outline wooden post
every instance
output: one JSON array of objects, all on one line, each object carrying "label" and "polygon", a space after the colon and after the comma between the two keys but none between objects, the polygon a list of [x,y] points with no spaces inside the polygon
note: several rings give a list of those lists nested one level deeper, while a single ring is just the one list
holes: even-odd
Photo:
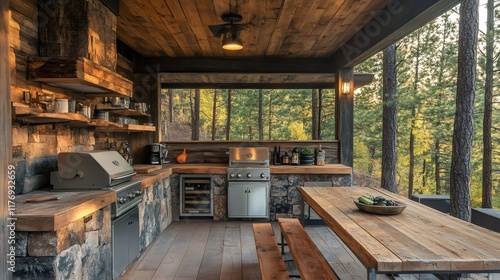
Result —
[{"label": "wooden post", "polygon": [[149,112],[152,117],[152,122],[156,128],[156,132],[131,133],[130,138],[130,145],[132,152],[134,163],[148,163],[149,158],[145,149],[148,144],[159,142],[162,134],[161,116],[160,118],[161,110],[160,94],[161,94],[159,79],[159,74],[152,71],[148,74],[134,74],[133,87],[133,100],[137,102],[144,102],[151,106]]},{"label": "wooden post", "polygon": [[339,150],[339,163],[353,167],[353,108],[354,86],[354,76],[352,68],[342,68],[337,71],[336,78],[336,104],[335,108],[336,112],[336,139],[340,141]]},{"label": "wooden post", "polygon": [[13,184],[8,184],[9,178],[9,165],[11,161],[12,149],[12,124],[11,109],[10,76],[9,49],[9,23],[10,19],[9,6],[9,0],[0,0],[0,119],[3,120],[0,124],[0,179],[0,225],[2,229],[0,232],[0,240],[1,244],[0,249],[0,278],[9,280],[7,267],[11,267],[7,263],[11,245],[8,246],[7,240],[10,230],[7,226],[5,218],[9,217],[7,212],[8,202],[8,188]]}]

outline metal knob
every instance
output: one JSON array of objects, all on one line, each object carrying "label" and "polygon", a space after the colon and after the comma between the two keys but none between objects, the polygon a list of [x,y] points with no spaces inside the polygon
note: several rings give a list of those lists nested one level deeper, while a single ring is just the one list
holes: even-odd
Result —
[{"label": "metal knob", "polygon": [[130,193],[129,192],[128,197],[131,199],[135,198],[136,194],[135,196],[135,193]]},{"label": "metal knob", "polygon": [[142,191],[140,190],[136,190],[134,193],[137,195],[141,195],[142,193]]},{"label": "metal knob", "polygon": [[261,173],[260,176],[261,178],[265,178],[266,176],[266,174],[265,173]]},{"label": "metal knob", "polygon": [[127,199],[124,197],[122,197],[118,199],[118,202],[121,204],[123,204],[127,202]]},{"label": "metal knob", "polygon": [[230,175],[230,178],[234,178],[235,176],[235,174],[234,173],[230,173],[229,177]]},{"label": "metal knob", "polygon": [[246,177],[249,178],[253,177],[252,176],[252,174],[251,173],[247,173]]},{"label": "metal knob", "polygon": [[239,173],[235,176],[237,176],[237,178],[241,178],[243,176]]}]

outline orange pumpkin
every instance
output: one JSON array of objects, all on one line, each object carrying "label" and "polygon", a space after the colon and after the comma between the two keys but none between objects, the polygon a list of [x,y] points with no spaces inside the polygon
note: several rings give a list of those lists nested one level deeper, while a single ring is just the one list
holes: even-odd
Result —
[{"label": "orange pumpkin", "polygon": [[176,157],[176,161],[179,163],[186,163],[187,161],[187,156],[186,149],[184,149],[183,152],[182,152]]}]

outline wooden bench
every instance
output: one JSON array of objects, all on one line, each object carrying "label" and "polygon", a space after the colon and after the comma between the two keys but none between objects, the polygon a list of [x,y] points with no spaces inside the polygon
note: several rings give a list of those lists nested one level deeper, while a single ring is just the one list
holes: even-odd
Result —
[{"label": "wooden bench", "polygon": [[281,231],[282,239],[285,239],[288,247],[302,279],[306,280],[327,279],[337,279],[335,274],[327,261],[326,261],[321,253],[302,226],[299,220],[294,218],[279,218],[278,221]]},{"label": "wooden bench", "polygon": [[274,232],[270,223],[253,223],[253,229],[259,264],[262,278],[263,280],[270,279],[290,279],[282,256],[280,252]]}]

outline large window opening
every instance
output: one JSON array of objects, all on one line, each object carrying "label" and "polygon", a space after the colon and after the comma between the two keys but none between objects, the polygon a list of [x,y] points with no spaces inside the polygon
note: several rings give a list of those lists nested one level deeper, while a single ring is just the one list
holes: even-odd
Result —
[{"label": "large window opening", "polygon": [[335,91],[331,89],[181,89],[162,89],[161,106],[162,141],[219,140],[245,141],[250,140],[335,140]]}]

